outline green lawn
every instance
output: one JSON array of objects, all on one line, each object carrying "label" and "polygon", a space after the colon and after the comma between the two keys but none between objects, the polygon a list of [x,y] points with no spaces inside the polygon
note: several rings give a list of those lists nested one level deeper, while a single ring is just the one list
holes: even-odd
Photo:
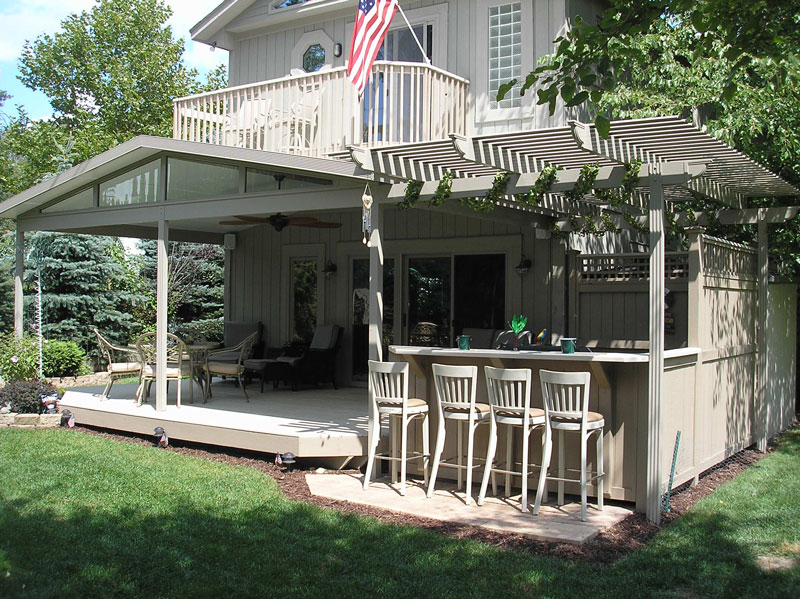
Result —
[{"label": "green lawn", "polygon": [[701,503],[661,534],[646,548],[608,567],[595,567],[457,540],[414,528],[382,524],[378,521],[285,500],[271,477],[244,467],[235,467],[67,430],[41,431],[3,429],[0,433],[0,598],[17,597],[260,597],[352,597],[501,597],[505,596],[582,597],[800,597],[800,568],[763,573],[754,563],[758,555],[800,556],[800,430],[785,435],[779,449]]}]

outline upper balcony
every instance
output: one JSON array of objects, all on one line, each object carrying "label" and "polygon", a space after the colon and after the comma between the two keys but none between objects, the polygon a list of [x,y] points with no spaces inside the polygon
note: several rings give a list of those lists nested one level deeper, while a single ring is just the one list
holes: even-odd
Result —
[{"label": "upper balcony", "polygon": [[314,156],[323,156],[346,149],[349,145],[373,147],[389,144],[444,139],[450,134],[465,134],[469,82],[439,68],[420,63],[376,62],[363,98],[359,100],[342,67],[297,75],[175,99],[173,133],[175,139]]}]

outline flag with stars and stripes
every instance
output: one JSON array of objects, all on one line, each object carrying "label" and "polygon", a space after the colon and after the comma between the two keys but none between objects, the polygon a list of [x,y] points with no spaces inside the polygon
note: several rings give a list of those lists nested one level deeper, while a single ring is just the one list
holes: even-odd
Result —
[{"label": "flag with stars and stripes", "polygon": [[362,96],[370,74],[372,65],[379,50],[397,8],[397,0],[360,0],[351,43],[351,47],[347,70],[348,76],[356,88],[359,96]]}]

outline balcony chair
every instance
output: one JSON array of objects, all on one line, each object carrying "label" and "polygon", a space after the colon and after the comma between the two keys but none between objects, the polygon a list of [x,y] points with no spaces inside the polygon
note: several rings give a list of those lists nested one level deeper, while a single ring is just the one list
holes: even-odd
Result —
[{"label": "balcony chair", "polygon": [[98,339],[98,346],[103,356],[107,363],[106,369],[109,375],[109,379],[101,395],[102,400],[108,399],[108,396],[115,380],[126,378],[134,376],[139,377],[141,373],[142,362],[136,349],[116,346],[99,333],[96,327],[93,331]]},{"label": "balcony chair", "polygon": [[[478,505],[483,505],[490,474],[500,473],[505,474],[506,495],[509,495],[512,474],[521,476],[521,511],[526,512],[528,508],[528,479],[530,475],[529,453],[531,433],[538,429],[545,429],[545,414],[543,410],[531,407],[531,369],[508,369],[485,366],[485,375],[491,410],[491,423],[485,470],[478,500]],[[508,425],[508,430],[505,462],[502,468],[495,467],[494,461],[496,450],[499,425]],[[522,447],[520,470],[513,469],[513,434],[515,428],[522,428]],[[498,494],[493,476],[493,494]]]},{"label": "balcony chair", "polygon": [[[423,399],[408,398],[408,386],[409,364],[405,362],[379,362],[369,360],[368,364],[369,372],[369,434],[368,459],[364,477],[363,488],[367,490],[373,473],[375,460],[387,460],[392,462],[392,482],[396,482],[396,463],[400,462],[400,495],[406,495],[406,464],[408,459],[423,459],[424,482],[428,484],[429,448],[428,405]],[[423,452],[407,452],[408,426],[414,419],[421,420],[423,447]],[[381,436],[381,418],[389,415],[391,443],[391,454],[378,454],[377,449]],[[400,436],[400,455],[397,454],[398,431]]]},{"label": "balcony chair", "polygon": [[[432,469],[426,497],[432,497],[438,472],[440,465],[458,469],[458,489],[462,489],[462,472],[466,469],[466,491],[465,504],[471,504],[472,480],[473,469],[480,467],[473,462],[475,432],[479,425],[490,420],[491,413],[489,404],[476,402],[477,366],[460,366],[432,364],[436,394],[436,407],[438,411],[438,429]],[[441,457],[444,447],[446,433],[445,420],[454,420],[457,426],[458,435],[457,462],[442,461]],[[467,429],[467,463],[463,465],[463,424]]]},{"label": "balcony chair", "polygon": [[[587,483],[597,480],[598,509],[603,510],[604,479],[603,464],[603,437],[604,419],[601,413],[588,411],[589,400],[590,372],[554,372],[540,369],[539,374],[541,383],[546,422],[544,450],[536,499],[533,514],[538,514],[548,480],[558,481],[558,505],[564,504],[564,482],[579,482],[581,492],[581,521],[587,521]],[[564,431],[576,432],[580,434],[581,457],[580,462],[580,479],[565,479],[564,452]],[[552,450],[552,430],[559,430],[559,454],[558,477],[551,477],[548,473]],[[596,468],[595,475],[590,477],[587,468],[587,453],[589,438],[597,432],[596,449]]]},{"label": "balcony chair", "polygon": [[[190,385],[190,400],[193,404],[193,393],[194,381],[192,375],[192,364],[185,344],[178,336],[167,333],[167,363],[166,368],[167,390],[168,391],[170,381],[177,381],[177,390],[176,403],[177,407],[181,407],[181,382],[184,377],[188,377]],[[142,365],[139,385],[136,396],[136,405],[140,406],[143,400],[146,401],[149,395],[150,384],[157,379],[156,369],[157,352],[156,343],[157,332],[150,332],[140,336],[135,343]]]},{"label": "balcony chair", "polygon": [[310,346],[299,356],[283,356],[276,358],[276,362],[283,365],[283,376],[290,379],[293,391],[297,390],[299,382],[316,385],[322,382],[330,382],[334,389],[338,389],[335,377],[336,365],[336,358],[341,340],[342,327],[333,324],[316,326]]},{"label": "balcony chair", "polygon": [[[245,362],[252,353],[253,347],[260,333],[257,331],[244,338],[237,346],[208,351],[202,368],[205,378],[204,403],[212,396],[211,383],[213,376],[235,377],[248,403],[249,401],[245,386]],[[237,358],[233,361],[229,360],[230,354],[235,354]],[[219,355],[224,359],[218,359]]]}]

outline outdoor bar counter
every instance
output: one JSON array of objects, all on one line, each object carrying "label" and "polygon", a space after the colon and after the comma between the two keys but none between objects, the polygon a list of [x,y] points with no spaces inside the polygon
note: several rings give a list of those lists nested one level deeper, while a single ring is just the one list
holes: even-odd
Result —
[{"label": "outdoor bar counter", "polygon": [[[605,419],[604,442],[606,482],[605,493],[607,498],[637,503],[637,509],[644,510],[647,435],[648,383],[648,354],[639,352],[607,351],[581,352],[566,354],[556,351],[515,351],[480,349],[463,350],[448,348],[389,346],[389,360],[410,362],[409,395],[424,399],[433,407],[435,398],[431,364],[478,365],[478,401],[488,402],[483,366],[532,369],[532,406],[543,407],[538,371],[542,369],[560,371],[587,371],[591,373],[590,410],[602,413]],[[661,439],[670,444],[669,451],[663,451],[664,471],[668,477],[671,464],[675,430],[682,430],[689,443],[694,441],[695,412],[693,408],[695,369],[700,351],[696,348],[683,348],[665,351],[664,400],[664,428]],[[575,435],[566,435],[566,460],[568,468],[578,467],[579,459],[579,446]],[[476,457],[485,457],[489,426],[483,426],[476,439]],[[444,457],[455,456],[456,440],[455,430],[448,429]],[[534,464],[540,463],[540,437],[535,432],[532,442]],[[438,421],[436,410],[430,412],[431,448],[434,444]],[[503,456],[506,433],[500,430],[497,456]],[[455,470],[443,468],[441,476],[455,476]],[[567,484],[566,492],[578,493],[578,486]],[[590,465],[594,469],[595,452],[590,449],[589,455]],[[557,464],[558,449],[554,447],[553,467]],[[518,439],[515,443],[515,456],[521,444]],[[694,474],[684,469],[690,479]],[[594,494],[594,488],[589,486],[589,494]]]}]

